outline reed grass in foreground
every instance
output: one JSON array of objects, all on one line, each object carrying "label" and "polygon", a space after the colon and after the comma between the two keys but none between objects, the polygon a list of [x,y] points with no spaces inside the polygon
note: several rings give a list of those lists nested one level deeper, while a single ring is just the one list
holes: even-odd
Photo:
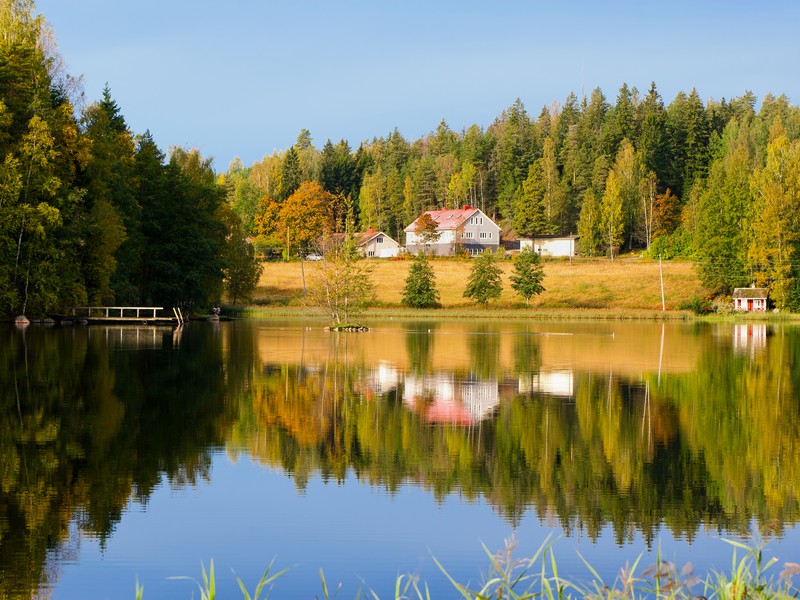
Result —
[{"label": "reed grass in foreground", "polygon": [[[433,559],[459,596],[466,600],[499,599],[526,599],[559,600],[569,598],[599,600],[631,600],[642,598],[661,600],[695,600],[699,598],[710,600],[779,599],[799,598],[800,590],[793,582],[793,577],[800,573],[800,564],[787,562],[776,575],[772,569],[779,560],[763,561],[763,547],[759,545],[749,546],[733,541],[726,541],[733,546],[731,569],[726,572],[711,572],[701,579],[695,575],[689,563],[680,569],[674,564],[658,556],[655,563],[640,570],[641,555],[632,565],[626,564],[613,582],[607,582],[584,560],[592,578],[588,583],[560,576],[551,541],[547,540],[530,558],[516,559],[513,554],[517,543],[512,539],[506,541],[505,548],[494,555],[484,547],[489,561],[489,570],[478,587],[457,582],[437,559]],[[433,600],[428,585],[412,574],[403,574],[396,579],[393,600]],[[236,578],[244,600],[267,600],[276,581],[288,568],[272,574],[273,560],[250,595],[242,579]],[[212,560],[208,572],[202,564],[202,582],[195,581],[202,600],[216,600],[216,578]],[[320,571],[321,598],[328,600],[335,597],[341,588],[341,583],[331,594],[324,573]],[[381,600],[374,591],[360,589],[355,596]],[[136,582],[136,600],[142,600],[144,588]]]}]

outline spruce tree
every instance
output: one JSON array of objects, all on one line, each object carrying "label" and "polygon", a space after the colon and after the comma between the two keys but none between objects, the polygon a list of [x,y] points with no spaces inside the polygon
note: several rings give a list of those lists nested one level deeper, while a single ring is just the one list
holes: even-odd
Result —
[{"label": "spruce tree", "polygon": [[432,308],[440,306],[439,301],[440,294],[436,287],[435,280],[435,274],[431,266],[424,253],[421,253],[416,255],[412,263],[407,277],[402,300],[402,304],[414,308]]},{"label": "spruce tree", "polygon": [[525,298],[527,306],[531,297],[537,295],[545,290],[542,284],[544,276],[544,272],[540,255],[531,248],[525,248],[515,259],[511,278],[511,287],[521,296]]},{"label": "spruce tree", "polygon": [[499,298],[502,291],[501,270],[495,263],[495,256],[490,252],[484,252],[476,258],[469,277],[467,286],[464,292],[464,297],[470,298],[479,303],[486,305],[489,300]]}]

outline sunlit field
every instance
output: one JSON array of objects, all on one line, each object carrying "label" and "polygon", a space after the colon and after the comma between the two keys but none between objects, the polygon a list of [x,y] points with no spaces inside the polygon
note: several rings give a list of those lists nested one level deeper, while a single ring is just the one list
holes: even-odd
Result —
[{"label": "sunlit field", "polygon": [[[609,259],[553,259],[544,262],[546,292],[530,300],[530,308],[542,310],[585,309],[639,311],[661,311],[661,287],[658,261],[641,258],[637,255],[621,257],[612,263]],[[303,278],[308,285],[319,266],[317,262],[264,262],[264,270],[254,300],[255,304],[269,306],[302,306]],[[432,263],[443,307],[454,308],[475,306],[462,295],[473,263],[468,259],[432,259]],[[411,260],[368,259],[373,268],[372,277],[375,288],[375,305],[387,307],[400,306],[404,287]],[[700,293],[700,284],[689,262],[668,261],[663,263],[664,296],[667,310],[676,310],[694,295]],[[489,305],[506,309],[526,306],[524,300],[514,293],[509,277],[514,264],[508,259],[498,263],[504,272],[502,297]]]}]

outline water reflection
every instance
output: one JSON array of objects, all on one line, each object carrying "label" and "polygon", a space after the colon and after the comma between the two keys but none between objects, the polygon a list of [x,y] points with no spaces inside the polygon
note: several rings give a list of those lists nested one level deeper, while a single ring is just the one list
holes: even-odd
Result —
[{"label": "water reflection", "polygon": [[798,520],[800,477],[800,369],[800,337],[793,327],[620,324],[453,323],[449,322],[379,323],[370,334],[334,334],[311,326],[256,322],[190,325],[183,330],[141,328],[3,329],[0,365],[0,596],[25,598],[54,576],[54,564],[74,552],[75,529],[103,540],[111,536],[130,499],[145,503],[164,476],[175,488],[208,478],[211,452],[224,447],[231,455],[244,454],[289,474],[301,491],[314,473],[341,483],[347,474],[389,490],[412,484],[431,491],[438,500],[454,493],[467,500],[482,498],[513,525],[528,511],[560,523],[567,536],[580,530],[595,540],[609,524],[620,544],[639,532],[651,542],[661,525],[690,540],[703,524],[724,531],[746,531],[754,524],[776,535]]}]

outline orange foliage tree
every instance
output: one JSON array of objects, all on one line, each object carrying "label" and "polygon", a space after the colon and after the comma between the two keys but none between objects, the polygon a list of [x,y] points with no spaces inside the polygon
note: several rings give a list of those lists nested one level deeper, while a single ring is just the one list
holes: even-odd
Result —
[{"label": "orange foliage tree", "polygon": [[276,233],[285,245],[287,257],[295,253],[301,253],[306,251],[325,233],[330,231],[332,227],[331,210],[335,200],[332,194],[324,190],[318,182],[312,181],[307,181],[302,183],[296,191],[283,202],[277,216],[277,222]]}]

